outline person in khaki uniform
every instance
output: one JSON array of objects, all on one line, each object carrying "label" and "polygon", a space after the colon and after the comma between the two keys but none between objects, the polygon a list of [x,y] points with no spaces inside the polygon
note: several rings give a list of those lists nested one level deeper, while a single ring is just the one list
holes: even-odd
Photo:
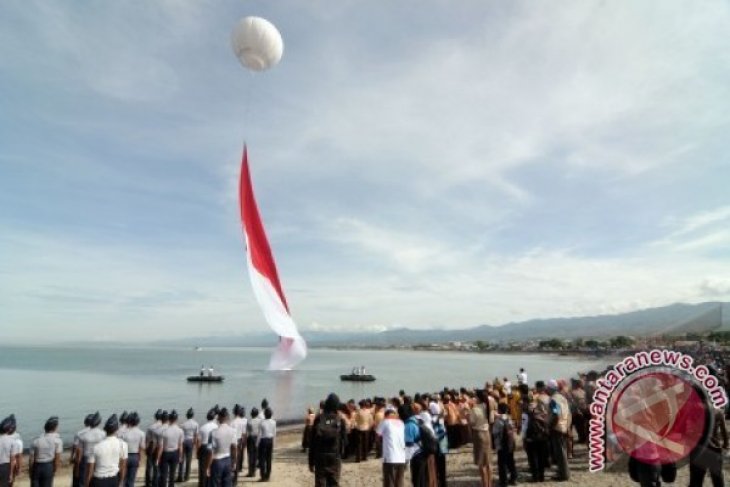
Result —
[{"label": "person in khaki uniform", "polygon": [[567,481],[570,477],[567,454],[567,436],[570,425],[570,410],[568,402],[564,395],[560,392],[557,381],[551,379],[547,385],[547,391],[550,396],[549,408],[550,416],[550,446],[553,460],[555,461],[557,468],[557,474],[554,480],[561,481]]},{"label": "person in khaki uniform", "polygon": [[359,403],[359,408],[354,415],[355,436],[356,440],[355,450],[356,462],[366,461],[370,444],[370,435],[374,422],[372,413],[365,400],[361,400]]}]

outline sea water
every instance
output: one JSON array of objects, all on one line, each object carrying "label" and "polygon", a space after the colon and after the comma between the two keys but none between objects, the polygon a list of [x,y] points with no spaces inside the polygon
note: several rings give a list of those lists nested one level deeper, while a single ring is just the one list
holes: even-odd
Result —
[{"label": "sea water", "polygon": [[[41,433],[44,422],[51,415],[59,416],[61,433],[66,443],[81,428],[84,415],[98,410],[104,418],[113,413],[136,410],[142,416],[142,425],[148,424],[155,409],[177,410],[182,418],[189,407],[194,407],[198,421],[202,423],[207,410],[216,404],[230,408],[238,402],[249,410],[267,397],[276,419],[303,419],[307,406],[314,406],[330,392],[336,392],[342,400],[379,396],[392,397],[402,389],[408,392],[440,390],[444,387],[482,387],[486,380],[507,377],[514,383],[520,367],[525,367],[530,383],[540,379],[575,377],[578,371],[603,368],[606,364],[605,359],[581,359],[542,354],[482,354],[459,352],[433,352],[398,350],[344,350],[310,349],[308,358],[295,370],[284,372],[266,371],[271,350],[259,348],[210,348],[199,350],[182,348],[86,346],[57,347],[0,347],[0,418],[14,412],[19,422],[18,430],[27,441]],[[226,379],[222,384],[187,383],[186,376],[199,374],[201,366],[211,366]],[[339,376],[350,372],[354,366],[363,366],[378,379],[370,384],[341,382]]]}]

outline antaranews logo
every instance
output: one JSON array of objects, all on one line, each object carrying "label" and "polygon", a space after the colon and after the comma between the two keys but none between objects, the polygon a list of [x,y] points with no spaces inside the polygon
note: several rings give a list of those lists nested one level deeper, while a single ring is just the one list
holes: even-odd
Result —
[{"label": "antaranews logo", "polygon": [[688,456],[706,436],[712,423],[713,414],[709,414],[713,408],[720,409],[727,404],[728,398],[718,379],[703,365],[695,366],[692,356],[670,350],[653,350],[639,352],[622,360],[602,378],[598,379],[590,408],[591,414],[589,435],[589,468],[592,473],[605,469],[607,440],[641,462],[655,464],[673,463]]}]

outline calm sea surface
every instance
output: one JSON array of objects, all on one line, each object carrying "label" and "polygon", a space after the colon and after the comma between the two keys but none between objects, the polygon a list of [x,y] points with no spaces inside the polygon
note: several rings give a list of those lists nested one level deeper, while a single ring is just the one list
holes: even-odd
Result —
[{"label": "calm sea surface", "polygon": [[[376,395],[393,396],[401,389],[408,391],[432,391],[448,386],[481,386],[486,379],[507,376],[513,380],[520,366],[525,368],[530,380],[575,376],[578,371],[601,367],[607,363],[605,359],[595,360],[543,355],[489,354],[400,351],[342,351],[313,349],[298,370],[286,372],[265,371],[271,350],[254,348],[208,349],[197,351],[187,348],[0,347],[0,418],[14,412],[19,422],[19,431],[27,442],[41,432],[45,419],[51,415],[59,415],[62,435],[67,442],[82,425],[82,419],[88,413],[98,410],[105,416],[123,410],[138,410],[145,425],[156,408],[175,409],[182,414],[192,405],[199,422],[210,407],[216,403],[230,407],[237,402],[249,409],[267,397],[278,419],[297,419],[302,417],[307,406],[317,404],[319,399],[334,391],[344,400]],[[184,378],[198,373],[202,364],[211,365],[227,378],[223,384],[188,384]],[[377,378],[377,382],[366,384],[340,382],[339,375],[363,364]]]}]

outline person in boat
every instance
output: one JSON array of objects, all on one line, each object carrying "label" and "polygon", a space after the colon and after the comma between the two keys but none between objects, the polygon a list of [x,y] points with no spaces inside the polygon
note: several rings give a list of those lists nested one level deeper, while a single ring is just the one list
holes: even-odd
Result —
[{"label": "person in boat", "polygon": [[358,367],[353,367],[353,368],[351,372],[352,375],[355,376],[359,375],[359,372]]},{"label": "person in boat", "polygon": [[201,365],[200,373],[200,377],[204,377],[206,368],[205,370],[205,368],[204,365]]},{"label": "person in boat", "polygon": [[214,376],[214,370],[212,366],[211,365],[208,369],[208,377],[211,378]]}]

